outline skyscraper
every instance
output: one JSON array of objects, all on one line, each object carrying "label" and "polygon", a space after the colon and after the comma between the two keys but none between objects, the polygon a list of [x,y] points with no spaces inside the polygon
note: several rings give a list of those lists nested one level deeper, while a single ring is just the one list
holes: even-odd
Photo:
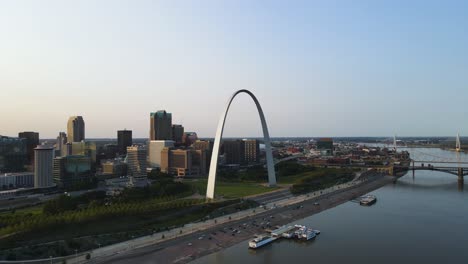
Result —
[{"label": "skyscraper", "polygon": [[169,147],[174,147],[174,141],[170,140],[160,140],[156,141],[152,140],[153,141],[149,141],[148,156],[148,162],[150,167],[153,168],[160,168],[161,164],[161,152],[164,148]]},{"label": "skyscraper", "polygon": [[223,143],[224,153],[227,165],[228,164],[239,164],[243,163],[244,149],[243,142],[240,140],[224,140]]},{"label": "skyscraper", "polygon": [[198,140],[198,137],[196,132],[185,132],[182,139],[183,144],[188,147],[188,146],[192,146],[191,145]]},{"label": "skyscraper", "polygon": [[192,145],[193,148],[197,150],[205,150],[210,153],[213,147],[213,143],[212,141],[204,140],[196,140]]},{"label": "skyscraper", "polygon": [[34,150],[35,154],[34,165],[34,187],[36,188],[51,187],[53,184],[53,170],[54,148],[46,145],[38,145]]},{"label": "skyscraper", "polygon": [[54,158],[53,163],[53,180],[60,188],[67,187],[86,182],[90,182],[92,174],[91,167],[91,158],[81,155],[68,155],[70,156],[60,157]]},{"label": "skyscraper", "polygon": [[259,145],[259,141],[255,139],[244,139],[243,142],[244,149],[244,153],[243,162],[247,164],[259,162],[259,156],[260,152]]},{"label": "skyscraper", "polygon": [[117,131],[118,137],[118,146],[119,154],[123,154],[122,155],[127,153],[127,147],[128,147],[132,145],[132,131],[130,130],[125,130],[127,129],[123,130],[119,130]]},{"label": "skyscraper", "polygon": [[82,141],[80,142],[75,142],[71,143],[71,155],[83,155],[91,158],[93,164],[96,162],[97,158],[97,149],[96,142],[86,141],[88,142]]},{"label": "skyscraper", "polygon": [[205,151],[206,155],[206,161],[205,168],[209,168],[210,166],[212,152],[213,146],[213,141],[200,140],[196,140],[192,145],[192,148],[196,150],[201,150]]},{"label": "skyscraper", "polygon": [[39,133],[35,132],[20,132],[18,135],[19,139],[20,138],[26,139],[26,144],[27,160],[28,164],[32,164],[34,159],[34,148],[36,148],[39,144]]},{"label": "skyscraper", "polygon": [[82,116],[73,116],[69,118],[67,126],[68,140],[68,142],[80,142],[85,139],[85,124],[83,119]]},{"label": "skyscraper", "polygon": [[184,131],[184,127],[181,125],[175,124],[173,125],[172,126],[172,130],[173,142],[174,140],[177,144],[181,144],[183,139]]},{"label": "skyscraper", "polygon": [[60,132],[58,138],[57,136],[56,145],[56,149],[60,156],[65,156],[64,153],[66,153],[65,150],[66,145],[67,141],[67,136],[65,132]]},{"label": "skyscraper", "polygon": [[27,157],[26,144],[26,139],[19,138],[15,138],[3,136],[0,135],[0,172],[17,172],[24,171],[24,167],[26,162]]},{"label": "skyscraper", "polygon": [[127,147],[127,157],[128,173],[130,176],[139,177],[143,177],[147,176],[146,167],[146,158],[147,152],[146,148],[142,146],[135,145],[133,146]]},{"label": "skyscraper", "polygon": [[150,137],[149,135],[150,140],[172,140],[172,114],[168,113],[164,110],[161,110],[154,113],[150,113]]}]

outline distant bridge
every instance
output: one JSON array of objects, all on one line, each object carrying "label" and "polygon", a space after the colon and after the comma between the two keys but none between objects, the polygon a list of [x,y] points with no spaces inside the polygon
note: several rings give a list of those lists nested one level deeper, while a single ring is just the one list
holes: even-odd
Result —
[{"label": "distant bridge", "polygon": [[[442,172],[450,174],[457,176],[460,181],[463,181],[464,177],[468,175],[468,167],[464,167],[460,165],[464,164],[468,164],[468,162],[443,161],[419,161],[411,160],[411,165],[408,169],[412,170],[413,172],[417,170],[436,171]],[[436,165],[431,165],[434,164],[458,164],[458,166]],[[393,166],[396,168],[402,168],[404,167]],[[419,163],[422,165],[415,165],[415,163]]]},{"label": "distant bridge", "polygon": [[412,169],[414,171],[418,170],[437,171],[443,172],[455,175],[462,179],[463,179],[464,176],[468,175],[468,167],[446,167],[434,166],[430,165],[432,166],[412,166],[411,170]]},{"label": "distant bridge", "polygon": [[468,162],[454,161],[424,161],[412,160],[413,163],[430,164],[435,164],[433,163],[440,164],[468,164]]},{"label": "distant bridge", "polygon": [[306,156],[305,155],[301,153],[302,154],[298,154],[287,157],[282,159],[276,160],[274,162],[275,165],[282,162],[296,159],[302,157]]}]

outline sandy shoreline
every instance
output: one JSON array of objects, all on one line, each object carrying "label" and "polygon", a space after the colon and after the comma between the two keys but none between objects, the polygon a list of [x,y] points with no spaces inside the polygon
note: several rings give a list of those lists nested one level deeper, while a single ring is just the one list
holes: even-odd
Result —
[{"label": "sandy shoreline", "polygon": [[[383,176],[349,188],[340,190],[315,198],[309,199],[293,205],[269,210],[251,217],[219,225],[216,225],[209,229],[173,239],[151,246],[135,249],[127,253],[94,260],[93,263],[187,263],[204,256],[223,250],[246,240],[251,239],[254,235],[266,232],[259,227],[254,227],[251,224],[254,219],[261,223],[266,218],[273,226],[280,225],[285,225],[339,205],[353,199],[377,189],[391,182],[396,178],[388,176]],[[229,229],[230,227],[242,231],[233,236]],[[295,209],[300,205],[304,206],[300,209]],[[318,201],[320,205],[313,205]],[[274,215],[274,219],[269,217]],[[246,229],[244,223],[248,226]]]}]

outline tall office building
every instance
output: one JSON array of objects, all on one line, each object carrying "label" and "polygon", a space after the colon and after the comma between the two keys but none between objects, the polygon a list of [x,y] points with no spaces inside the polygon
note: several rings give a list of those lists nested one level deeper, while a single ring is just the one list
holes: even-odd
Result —
[{"label": "tall office building", "polygon": [[243,162],[247,164],[259,162],[260,149],[259,148],[259,141],[254,139],[253,140],[245,139],[243,141],[244,153],[243,158]]},{"label": "tall office building", "polygon": [[193,148],[197,150],[205,150],[211,152],[211,151],[213,147],[213,141],[203,140],[196,140],[192,145]]},{"label": "tall office building", "polygon": [[34,187],[36,188],[51,187],[53,184],[53,170],[54,148],[46,145],[38,145],[34,150],[35,154],[34,165]]},{"label": "tall office building", "polygon": [[115,160],[108,160],[102,163],[102,172],[104,175],[118,177],[127,175],[127,164],[123,162],[124,161],[117,159],[113,159]]},{"label": "tall office building", "polygon": [[119,154],[123,155],[127,153],[127,147],[132,146],[132,132],[133,131],[129,130],[124,129],[126,130],[121,130],[117,131],[118,141],[118,148]]},{"label": "tall office building", "polygon": [[[71,143],[70,155],[81,155],[85,156],[90,157],[93,164],[97,161],[97,149],[96,142],[84,141],[80,141],[82,142],[75,142]],[[67,151],[68,153],[68,148]]]},{"label": "tall office building", "polygon": [[161,154],[162,150],[166,147],[174,147],[174,141],[170,140],[156,140],[158,141],[151,140],[153,141],[149,141],[148,156],[148,162],[150,167],[153,168],[160,168],[161,166]]},{"label": "tall office building", "polygon": [[147,150],[146,148],[142,146],[135,145],[133,146],[127,147],[127,157],[128,173],[130,176],[139,177],[143,177],[147,176],[146,165],[146,160]]},{"label": "tall office building", "polygon": [[59,153],[58,155],[62,156],[66,156],[63,154],[67,152],[63,149],[65,149],[67,142],[67,136],[65,132],[60,132],[58,137],[57,138],[55,147],[57,152]]},{"label": "tall office building", "polygon": [[225,140],[223,143],[224,152],[225,158],[227,164],[239,164],[243,163],[244,150],[243,143],[241,140]]},{"label": "tall office building", "polygon": [[70,117],[67,124],[68,142],[80,142],[85,139],[85,124],[83,119],[82,116],[73,116],[71,117]]},{"label": "tall office building", "polygon": [[72,152],[72,150],[73,144],[69,142],[65,144],[62,150],[61,156],[66,156],[74,154]]},{"label": "tall office building", "polygon": [[192,145],[192,144],[198,140],[198,137],[196,132],[185,132],[182,140],[184,145],[188,147]]},{"label": "tall office building", "polygon": [[181,144],[183,139],[184,131],[184,127],[181,125],[176,124],[172,125],[172,133],[173,139],[171,140],[175,141],[176,144]]},{"label": "tall office building", "polygon": [[90,182],[92,174],[91,165],[91,158],[81,155],[70,155],[63,157],[58,157],[53,159],[53,180],[60,188],[73,186],[73,185],[85,182]]},{"label": "tall office building", "polygon": [[192,148],[196,150],[201,150],[205,151],[206,155],[206,162],[205,167],[208,168],[210,167],[211,158],[213,146],[213,141],[203,140],[197,140],[192,144]]},{"label": "tall office building", "polygon": [[205,150],[198,150],[192,149],[192,168],[198,168],[198,176],[202,175],[206,175],[207,171],[207,170],[209,167],[209,161],[207,158],[207,151]]},{"label": "tall office building", "polygon": [[167,113],[164,109],[153,113],[150,113],[150,140],[172,140],[172,113]]},{"label": "tall office building", "polygon": [[33,164],[34,156],[34,148],[36,148],[39,144],[39,133],[35,132],[20,132],[18,135],[19,139],[20,138],[26,139],[26,146],[27,160],[28,164]]},{"label": "tall office building", "polygon": [[178,177],[193,176],[198,176],[206,174],[206,151],[202,150],[186,149],[176,149],[165,147],[161,153],[161,171],[163,172],[172,174]]},{"label": "tall office building", "polygon": [[25,166],[27,158],[26,143],[26,139],[19,138],[15,138],[3,136],[0,135],[0,172],[20,172],[25,170]]},{"label": "tall office building", "polygon": [[259,155],[260,153],[258,140],[252,140],[244,139],[242,140],[228,140],[223,142],[224,152],[227,165],[228,164],[245,164],[254,163],[259,161]]},{"label": "tall office building", "polygon": [[[120,150],[118,144],[105,144],[97,147],[96,161],[98,162],[105,159],[113,159],[117,157],[117,155],[121,154],[122,152],[121,148]],[[125,147],[125,151],[123,155],[126,155],[126,149]]]}]

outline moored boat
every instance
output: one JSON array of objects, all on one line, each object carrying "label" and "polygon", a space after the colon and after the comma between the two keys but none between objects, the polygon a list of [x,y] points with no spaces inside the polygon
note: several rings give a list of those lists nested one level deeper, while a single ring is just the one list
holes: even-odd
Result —
[{"label": "moored boat", "polygon": [[376,196],[372,195],[368,195],[361,197],[360,202],[359,200],[360,205],[367,206],[369,206],[375,203],[376,203],[377,199]]},{"label": "moored boat", "polygon": [[249,242],[249,248],[255,249],[270,243],[276,239],[276,238],[273,237],[269,235],[262,235],[250,241]]}]

